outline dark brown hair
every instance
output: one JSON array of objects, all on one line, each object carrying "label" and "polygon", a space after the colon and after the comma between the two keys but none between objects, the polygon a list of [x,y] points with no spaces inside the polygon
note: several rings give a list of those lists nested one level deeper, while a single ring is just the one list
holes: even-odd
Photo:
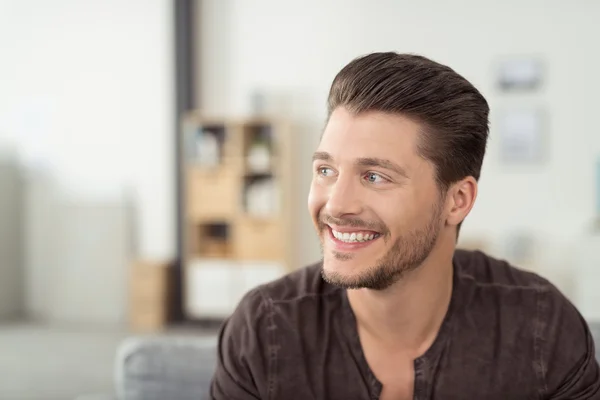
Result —
[{"label": "dark brown hair", "polygon": [[385,52],[371,54],[354,59],[338,73],[331,86],[328,101],[328,118],[337,107],[344,107],[349,111],[357,114],[370,111],[377,111],[404,115],[423,125],[422,137],[418,150],[423,157],[433,163],[436,169],[436,178],[440,189],[447,189],[451,184],[470,175],[479,180],[489,130],[488,123],[489,107],[485,99],[473,85],[460,75],[448,67],[418,55]]}]

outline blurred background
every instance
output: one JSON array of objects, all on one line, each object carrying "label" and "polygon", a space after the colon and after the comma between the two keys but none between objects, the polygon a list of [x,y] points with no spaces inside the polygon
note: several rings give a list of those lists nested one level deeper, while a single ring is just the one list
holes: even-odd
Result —
[{"label": "blurred background", "polygon": [[0,0],[0,375],[0,399],[69,399],[119,391],[122,344],[129,339],[210,338],[246,290],[320,258],[320,250],[305,206],[311,175],[310,160],[325,121],[327,92],[334,75],[353,58],[369,52],[389,50],[422,54],[452,67],[480,89],[491,105],[491,134],[476,205],[461,231],[460,247],[480,249],[549,278],[578,306],[587,320],[600,320],[600,182],[600,136],[597,123],[600,70],[600,3],[589,0],[451,1],[423,2],[388,0],[277,1],[273,0],[67,0],[35,1]]}]

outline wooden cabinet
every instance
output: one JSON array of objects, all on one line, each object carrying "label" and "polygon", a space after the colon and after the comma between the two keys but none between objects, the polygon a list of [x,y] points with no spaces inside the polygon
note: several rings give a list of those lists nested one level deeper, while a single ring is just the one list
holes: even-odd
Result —
[{"label": "wooden cabinet", "polygon": [[184,252],[183,257],[184,297],[184,311],[190,319],[219,316],[226,317],[234,308],[244,292],[259,284],[283,275],[291,270],[291,213],[289,201],[294,187],[290,173],[293,163],[290,125],[284,121],[264,118],[248,119],[229,119],[207,118],[196,112],[184,116],[184,130],[181,135],[183,162],[181,167],[184,198],[183,226]]}]

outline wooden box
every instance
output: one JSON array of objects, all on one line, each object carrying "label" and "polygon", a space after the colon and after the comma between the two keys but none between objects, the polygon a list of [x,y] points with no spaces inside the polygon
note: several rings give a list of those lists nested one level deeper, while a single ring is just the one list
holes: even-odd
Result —
[{"label": "wooden box", "polygon": [[241,208],[240,193],[239,175],[234,168],[228,165],[223,165],[216,168],[206,169],[194,167],[188,168],[187,181],[187,193],[186,200],[187,204],[188,216],[192,221],[197,221],[232,218],[237,212]]},{"label": "wooden box", "polygon": [[132,263],[130,271],[129,300],[129,321],[130,328],[136,331],[153,331],[161,329],[167,324],[174,299],[173,298],[174,269],[171,262],[159,262],[137,261]]},{"label": "wooden box", "polygon": [[235,257],[239,260],[281,260],[286,258],[286,244],[283,228],[277,219],[265,219],[244,217],[237,220],[233,228],[233,250]]}]

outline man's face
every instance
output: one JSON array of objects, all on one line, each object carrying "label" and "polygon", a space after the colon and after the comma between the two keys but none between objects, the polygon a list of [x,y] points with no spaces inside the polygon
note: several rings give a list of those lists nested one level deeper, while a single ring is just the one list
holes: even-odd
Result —
[{"label": "man's face", "polygon": [[416,153],[420,126],[405,117],[378,112],[354,115],[339,107],[332,113],[314,157],[312,181],[308,205],[316,230],[320,237],[324,260],[323,275],[328,282],[347,288],[385,289],[398,280],[404,272],[418,267],[427,257],[433,248],[443,223],[442,216],[443,199],[436,184],[434,166]]}]

